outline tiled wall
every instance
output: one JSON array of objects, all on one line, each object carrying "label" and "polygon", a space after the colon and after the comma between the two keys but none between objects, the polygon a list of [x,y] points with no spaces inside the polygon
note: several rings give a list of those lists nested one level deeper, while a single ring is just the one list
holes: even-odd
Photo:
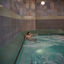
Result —
[{"label": "tiled wall", "polygon": [[64,31],[64,20],[36,20],[36,29],[63,29]]},{"label": "tiled wall", "polygon": [[34,21],[23,20],[19,20],[6,17],[4,17],[0,16],[0,46],[8,42],[14,38],[14,36],[20,32],[26,31],[29,30],[35,30],[35,21],[33,20]]},{"label": "tiled wall", "polygon": [[64,20],[22,20],[14,19],[6,17],[0,16],[0,46],[8,42],[14,38],[14,36],[20,32],[31,30],[42,29],[63,29],[64,31]]},{"label": "tiled wall", "polygon": [[21,20],[23,21],[19,21],[19,28],[20,32],[32,30],[35,30],[36,28],[35,22],[36,24],[35,20]]}]

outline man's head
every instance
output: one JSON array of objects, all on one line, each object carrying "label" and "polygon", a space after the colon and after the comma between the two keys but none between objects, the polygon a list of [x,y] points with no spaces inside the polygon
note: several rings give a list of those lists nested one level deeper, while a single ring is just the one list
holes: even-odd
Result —
[{"label": "man's head", "polygon": [[30,35],[32,33],[28,32],[27,31],[27,35]]}]

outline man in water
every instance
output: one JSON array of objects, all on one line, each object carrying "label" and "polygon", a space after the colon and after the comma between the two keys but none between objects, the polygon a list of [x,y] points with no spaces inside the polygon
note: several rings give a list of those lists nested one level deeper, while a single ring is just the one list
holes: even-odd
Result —
[{"label": "man in water", "polygon": [[38,39],[34,39],[30,37],[35,36],[35,34],[32,34],[29,32],[28,31],[25,37],[25,39],[32,41],[36,41]]}]

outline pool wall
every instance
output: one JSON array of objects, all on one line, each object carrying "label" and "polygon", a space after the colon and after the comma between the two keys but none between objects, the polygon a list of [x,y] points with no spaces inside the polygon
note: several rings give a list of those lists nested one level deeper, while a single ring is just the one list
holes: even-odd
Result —
[{"label": "pool wall", "polygon": [[34,21],[30,20],[30,21],[25,20],[21,20],[14,18],[7,17],[1,16],[0,17],[0,47],[12,40],[16,34],[18,34],[20,32],[31,30],[35,30],[35,21],[33,20]]},{"label": "pool wall", "polygon": [[50,20],[52,19],[48,20],[36,20],[36,29],[60,29],[64,30],[64,20],[60,19],[61,20],[56,19]]},{"label": "pool wall", "polygon": [[10,41],[4,45],[0,48],[0,64],[14,64],[18,55],[19,51],[19,49],[20,49],[22,45],[24,40],[24,36],[20,33],[16,34],[16,35],[13,40]]}]

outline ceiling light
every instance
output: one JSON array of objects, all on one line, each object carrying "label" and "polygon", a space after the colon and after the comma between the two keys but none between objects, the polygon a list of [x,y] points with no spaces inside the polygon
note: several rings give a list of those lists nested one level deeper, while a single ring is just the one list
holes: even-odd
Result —
[{"label": "ceiling light", "polygon": [[41,5],[45,5],[45,1],[41,1]]}]

